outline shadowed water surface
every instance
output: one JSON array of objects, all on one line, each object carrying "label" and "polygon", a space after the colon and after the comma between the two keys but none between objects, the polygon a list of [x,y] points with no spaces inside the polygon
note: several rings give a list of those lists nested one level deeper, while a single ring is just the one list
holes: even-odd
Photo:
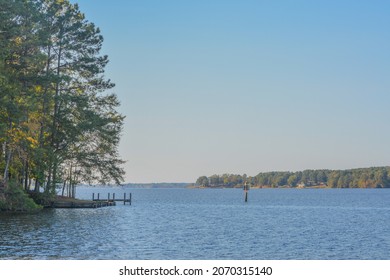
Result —
[{"label": "shadowed water surface", "polygon": [[232,189],[163,189],[79,188],[77,197],[90,199],[93,192],[99,192],[101,197],[106,197],[108,192],[115,192],[118,198],[131,191],[133,198],[133,206],[125,205],[96,209],[58,209],[46,210],[38,214],[24,215],[0,215],[0,259],[386,259],[390,259],[390,189],[321,189],[317,190],[277,189],[250,190],[248,203],[243,203],[243,191]]}]

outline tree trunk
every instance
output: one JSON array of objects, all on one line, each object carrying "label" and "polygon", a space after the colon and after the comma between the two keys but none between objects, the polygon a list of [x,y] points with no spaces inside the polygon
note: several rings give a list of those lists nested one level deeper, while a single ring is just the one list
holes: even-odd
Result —
[{"label": "tree trunk", "polygon": [[[8,182],[9,178],[9,169],[11,161],[12,155],[12,151],[9,147],[8,151],[6,151],[6,161],[4,173],[3,180],[4,184],[6,184]],[[8,152],[8,156],[7,154]]]},{"label": "tree trunk", "polygon": [[49,164],[48,168],[49,172],[47,186],[50,191],[54,191],[56,186],[57,168],[58,166],[55,152],[58,147],[57,138],[57,122],[59,111],[59,98],[61,89],[60,86],[61,63],[62,55],[62,41],[63,31],[61,27],[59,34],[59,42],[57,58],[56,73],[57,79],[55,87],[54,105],[54,109],[52,121],[51,134],[51,151],[49,159]]},{"label": "tree trunk", "polygon": [[[5,167],[3,179],[4,184],[6,185],[9,179],[9,170],[11,162],[12,154],[12,149],[9,142],[6,142],[5,145],[5,153],[4,151],[5,157]],[[11,119],[9,119],[9,131],[12,131],[13,126],[12,123]]]},{"label": "tree trunk", "polygon": [[27,159],[25,160],[24,173],[24,180],[23,178],[24,184],[24,188],[27,192],[29,190],[28,186],[29,174],[29,164]]},{"label": "tree trunk", "polygon": [[62,196],[64,196],[64,194],[66,186],[66,180],[64,180],[62,190]]}]

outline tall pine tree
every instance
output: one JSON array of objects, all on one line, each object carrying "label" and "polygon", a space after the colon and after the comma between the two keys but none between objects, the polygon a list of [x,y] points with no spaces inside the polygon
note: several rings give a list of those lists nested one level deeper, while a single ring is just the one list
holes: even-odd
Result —
[{"label": "tall pine tree", "polygon": [[77,6],[66,0],[0,0],[0,147],[0,176],[4,185],[11,179],[27,188],[35,181],[35,191],[43,189],[49,193],[54,193],[57,186],[61,184],[69,188],[68,194],[74,196],[74,186],[80,182],[120,183],[123,179],[122,161],[118,153],[118,146],[124,118],[117,110],[119,102],[115,94],[107,93],[115,85],[104,77],[104,71],[109,59],[100,53],[103,41],[100,31],[94,24],[87,21]]}]

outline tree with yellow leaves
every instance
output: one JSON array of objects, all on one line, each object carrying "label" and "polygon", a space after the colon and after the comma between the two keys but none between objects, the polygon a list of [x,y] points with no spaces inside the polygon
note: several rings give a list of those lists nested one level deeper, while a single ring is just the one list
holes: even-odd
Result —
[{"label": "tree with yellow leaves", "polygon": [[99,29],[93,24],[87,21],[76,4],[72,4],[67,0],[37,0],[31,1],[0,0],[0,172],[0,179],[5,187],[11,179],[28,191],[33,185],[36,192],[55,193],[58,186],[68,186],[70,197],[75,195],[75,186],[81,182],[120,183],[123,179],[122,161],[117,150],[124,117],[115,110],[120,105],[116,95],[106,92],[115,86],[104,77],[104,69],[108,62],[107,56],[100,55],[103,39]]}]

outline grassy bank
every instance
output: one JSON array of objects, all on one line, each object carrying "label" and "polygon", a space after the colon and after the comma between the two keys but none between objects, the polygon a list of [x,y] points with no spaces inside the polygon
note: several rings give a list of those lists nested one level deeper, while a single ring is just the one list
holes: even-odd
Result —
[{"label": "grassy bank", "polygon": [[9,185],[3,185],[0,189],[0,211],[5,212],[35,212],[41,210],[43,207],[37,203],[31,198],[24,191],[21,187],[14,183],[10,183]]}]

